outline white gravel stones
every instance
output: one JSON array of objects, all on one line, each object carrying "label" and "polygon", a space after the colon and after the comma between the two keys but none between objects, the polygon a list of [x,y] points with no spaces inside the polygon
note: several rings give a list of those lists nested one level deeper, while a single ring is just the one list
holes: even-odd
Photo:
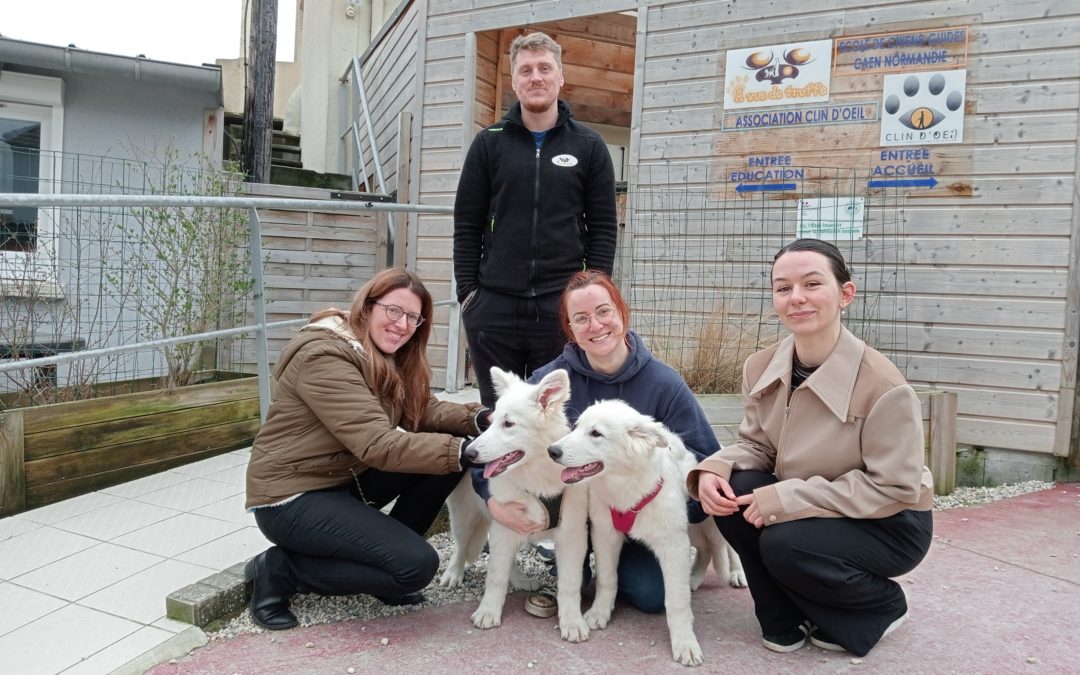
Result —
[{"label": "white gravel stones", "polygon": [[1044,490],[1052,488],[1055,484],[1042,481],[1029,481],[1013,484],[1009,484],[993,487],[958,487],[950,495],[934,496],[934,510],[940,510],[970,506],[987,503]]},{"label": "white gravel stones", "polygon": [[[290,607],[302,627],[351,620],[366,620],[384,616],[405,615],[423,608],[468,601],[477,603],[483,594],[487,560],[487,553],[482,554],[476,564],[468,567],[461,587],[449,588],[438,585],[438,579],[453,550],[452,536],[448,533],[431,536],[428,541],[438,551],[442,564],[431,583],[423,591],[427,602],[413,606],[387,606],[367,595],[339,596],[299,595],[293,597]],[[250,613],[245,611],[208,635],[212,639],[227,639],[242,634],[264,631],[251,620]],[[527,575],[553,585],[555,580],[549,573],[549,567],[537,557],[530,546],[518,554],[518,562]]]}]

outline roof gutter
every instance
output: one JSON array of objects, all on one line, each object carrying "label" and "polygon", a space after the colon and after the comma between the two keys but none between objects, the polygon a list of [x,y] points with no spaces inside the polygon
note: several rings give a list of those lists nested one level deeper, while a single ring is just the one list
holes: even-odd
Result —
[{"label": "roof gutter", "polygon": [[220,67],[215,65],[195,66],[148,59],[144,57],[129,57],[86,50],[70,47],[61,47],[0,37],[0,69],[9,64],[83,75],[113,77],[211,92],[222,93],[222,76]]}]

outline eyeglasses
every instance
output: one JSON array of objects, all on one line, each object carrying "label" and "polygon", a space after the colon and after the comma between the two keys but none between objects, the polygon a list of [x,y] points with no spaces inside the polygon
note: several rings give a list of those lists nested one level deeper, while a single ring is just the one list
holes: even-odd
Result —
[{"label": "eyeglasses", "polygon": [[387,317],[390,321],[395,322],[399,320],[402,316],[405,316],[408,324],[413,327],[417,327],[423,323],[425,319],[419,314],[411,312],[407,312],[399,306],[391,304],[386,304],[376,301],[371,301],[375,304],[381,306],[384,310]]},{"label": "eyeglasses", "polygon": [[601,325],[606,325],[611,322],[615,314],[615,308],[609,305],[605,305],[596,309],[594,313],[590,314],[580,313],[574,315],[570,320],[570,324],[574,329],[579,331],[586,330],[590,325],[593,318]]}]

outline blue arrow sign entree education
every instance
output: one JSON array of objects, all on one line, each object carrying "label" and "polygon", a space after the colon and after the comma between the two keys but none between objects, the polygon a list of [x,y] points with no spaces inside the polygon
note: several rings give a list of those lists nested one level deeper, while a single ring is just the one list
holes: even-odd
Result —
[{"label": "blue arrow sign entree education", "polygon": [[736,192],[779,191],[795,190],[798,186],[794,183],[757,184],[745,184],[739,183],[736,188]]},{"label": "blue arrow sign entree education", "polygon": [[894,187],[925,187],[932,188],[936,186],[938,182],[932,175],[931,177],[915,179],[895,179],[869,180],[867,184],[869,188]]}]

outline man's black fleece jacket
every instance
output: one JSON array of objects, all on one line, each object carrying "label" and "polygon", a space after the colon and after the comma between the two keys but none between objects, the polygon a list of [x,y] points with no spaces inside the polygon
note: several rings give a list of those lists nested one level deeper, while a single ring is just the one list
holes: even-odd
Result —
[{"label": "man's black fleece jacket", "polygon": [[515,103],[501,121],[477,134],[466,157],[458,185],[454,211],[454,267],[459,302],[478,286],[511,296],[530,297],[562,291],[572,273],[591,267],[612,274],[617,235],[613,164],[608,150],[599,134],[574,120],[567,104],[560,99],[558,120],[537,151],[533,136],[522,122],[520,103]]}]

